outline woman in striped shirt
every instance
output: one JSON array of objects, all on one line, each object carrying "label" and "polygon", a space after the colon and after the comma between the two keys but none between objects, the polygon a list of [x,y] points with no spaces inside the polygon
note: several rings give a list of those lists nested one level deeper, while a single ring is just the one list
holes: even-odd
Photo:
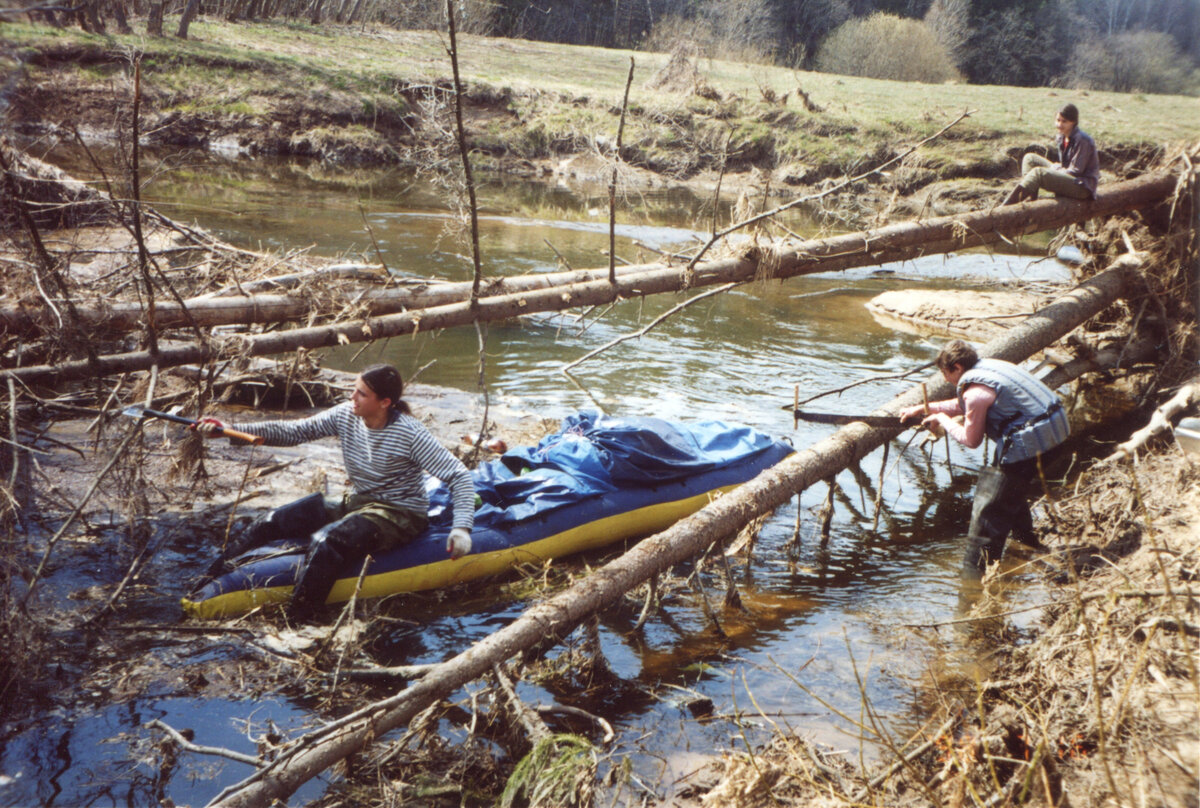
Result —
[{"label": "woman in striped shirt", "polygon": [[[300,420],[263,422],[238,426],[262,436],[267,446],[290,446],[335,435],[340,440],[345,468],[353,487],[338,501],[314,495],[276,509],[252,525],[242,549],[274,540],[311,535],[308,549],[289,604],[288,615],[291,620],[306,620],[324,603],[346,560],[361,561],[365,556],[408,543],[426,528],[428,503],[422,471],[449,484],[453,506],[453,527],[447,541],[447,553],[455,559],[470,552],[475,493],[471,477],[464,465],[440,444],[414,416],[402,396],[404,383],[396,368],[381,364],[366,368],[356,379],[350,400],[314,416]],[[198,429],[207,436],[226,425],[214,418],[201,419]]]}]

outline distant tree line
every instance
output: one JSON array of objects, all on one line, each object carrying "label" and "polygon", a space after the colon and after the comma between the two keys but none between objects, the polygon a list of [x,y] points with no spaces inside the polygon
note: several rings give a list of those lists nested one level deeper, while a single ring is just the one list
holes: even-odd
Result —
[{"label": "distant tree line", "polygon": [[[1195,93],[1200,85],[1200,0],[454,0],[460,30],[470,33],[604,47],[672,50],[685,45],[700,54],[885,78],[1033,86],[1054,85],[1127,91]],[[403,28],[443,28],[446,0],[78,0],[73,4],[43,3],[40,14],[56,24],[75,23],[89,30],[128,30],[128,17],[145,15],[150,35],[162,35],[164,17],[180,16],[175,35],[186,37],[189,22],[199,13],[232,20],[281,18],[345,24],[376,22]]]}]

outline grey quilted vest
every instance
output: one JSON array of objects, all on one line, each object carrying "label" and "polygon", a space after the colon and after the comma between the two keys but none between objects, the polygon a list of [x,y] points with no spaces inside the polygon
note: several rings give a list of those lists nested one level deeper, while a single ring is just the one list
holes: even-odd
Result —
[{"label": "grey quilted vest", "polygon": [[965,413],[963,391],[971,384],[981,384],[996,391],[996,400],[988,409],[984,433],[996,443],[996,465],[1011,464],[1032,458],[1061,444],[1069,434],[1068,418],[1056,394],[1024,369],[1005,361],[992,359],[980,359],[974,367],[964,373],[958,382],[957,394],[960,405]]}]

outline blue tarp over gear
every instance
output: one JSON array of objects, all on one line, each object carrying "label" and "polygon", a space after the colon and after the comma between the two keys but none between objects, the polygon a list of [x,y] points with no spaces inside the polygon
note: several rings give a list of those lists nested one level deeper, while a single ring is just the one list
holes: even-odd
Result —
[{"label": "blue tarp over gear", "polygon": [[[509,451],[499,459],[479,466],[472,474],[481,503],[475,518],[476,526],[512,524],[582,500],[628,487],[647,486],[687,478],[770,449],[776,443],[768,436],[751,428],[714,421],[679,424],[652,417],[614,417],[582,412],[565,418],[559,431],[543,438],[536,447],[522,447]],[[436,482],[430,492],[432,524],[448,520],[449,491]]]}]

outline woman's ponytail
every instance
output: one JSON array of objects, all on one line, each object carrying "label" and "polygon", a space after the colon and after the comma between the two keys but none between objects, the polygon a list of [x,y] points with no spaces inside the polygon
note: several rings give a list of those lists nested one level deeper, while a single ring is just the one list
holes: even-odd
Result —
[{"label": "woman's ponytail", "polygon": [[403,399],[404,384],[401,374],[393,365],[380,363],[372,365],[361,371],[360,377],[363,381],[378,397],[391,399],[391,409],[397,413],[411,415],[411,408]]}]

